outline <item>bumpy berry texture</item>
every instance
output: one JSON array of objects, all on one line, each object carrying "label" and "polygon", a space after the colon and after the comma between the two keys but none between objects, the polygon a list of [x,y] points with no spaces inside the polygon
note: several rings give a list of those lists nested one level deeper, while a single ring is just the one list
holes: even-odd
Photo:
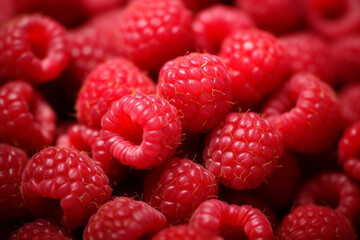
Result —
[{"label": "bumpy berry texture", "polygon": [[142,237],[145,239],[165,227],[166,223],[166,219],[164,215],[144,202],[125,197],[117,197],[103,205],[90,219],[84,231],[83,238],[85,240],[121,239],[132,240],[140,239]]},{"label": "bumpy berry texture", "polygon": [[178,225],[176,226],[172,226],[168,228],[166,228],[158,232],[151,240],[166,240],[170,239],[175,240],[191,240],[223,240],[223,238],[219,236],[215,236],[210,234],[195,227],[187,225]]},{"label": "bumpy berry texture", "polygon": [[192,216],[189,221],[189,225],[208,232],[214,235],[218,235],[230,240],[234,239],[238,239],[242,237],[245,239],[254,240],[266,239],[268,240],[275,239],[271,226],[271,225],[266,217],[260,210],[247,205],[238,206],[234,204],[230,205],[223,201],[212,199],[204,202],[198,207]]},{"label": "bumpy berry texture", "polygon": [[34,83],[45,82],[56,78],[65,69],[69,62],[70,56],[66,40],[66,31],[64,27],[54,20],[48,17],[40,15],[24,15],[16,18],[1,27],[0,32],[0,82],[19,78],[23,78]]},{"label": "bumpy berry texture", "polygon": [[50,147],[42,150],[33,155],[27,164],[23,172],[21,189],[23,196],[25,206],[34,216],[43,217],[51,217],[56,221],[60,221],[63,226],[71,229],[75,229],[86,224],[91,215],[95,213],[99,207],[111,197],[111,189],[109,186],[109,181],[102,169],[93,162],[86,153],[78,151],[74,149],[66,148]]},{"label": "bumpy berry texture", "polygon": [[27,82],[20,80],[15,80],[7,83],[0,88],[0,141],[8,143],[20,148],[24,149],[27,153],[32,154],[36,151],[44,147],[52,144],[55,135],[56,121],[56,114],[52,108],[40,94]]},{"label": "bumpy berry texture", "polygon": [[255,188],[262,184],[265,180],[275,169],[283,153],[283,140],[281,134],[272,126],[270,122],[264,119],[254,112],[248,112],[246,113],[229,113],[225,120],[207,136],[206,143],[203,153],[204,166],[219,179],[220,183],[228,187],[238,189],[238,190]]},{"label": "bumpy berry texture", "polygon": [[360,83],[352,83],[354,84],[349,84],[339,90],[338,95],[338,110],[341,116],[342,122],[345,128],[349,127],[359,121],[360,121],[360,108],[358,108],[358,104],[360,101]]},{"label": "bumpy berry texture", "polygon": [[101,129],[101,119],[110,107],[112,103],[124,96],[138,91],[146,93],[151,93],[155,92],[155,85],[153,81],[128,60],[123,58],[113,58],[98,65],[90,72],[80,90],[78,96],[76,103],[77,117],[80,122],[91,127],[97,128]]},{"label": "bumpy berry texture", "polygon": [[186,222],[197,207],[204,201],[212,198],[216,198],[218,194],[218,184],[214,175],[207,170],[202,166],[188,159],[174,158],[168,160],[162,165],[152,170],[147,176],[144,183],[144,200],[151,206],[162,212],[167,217],[167,223],[171,223]]},{"label": "bumpy berry texture", "polygon": [[120,51],[122,55],[128,58],[141,68],[155,72],[157,72],[166,61],[183,54],[190,50],[192,45],[191,24],[191,16],[190,12],[183,4],[180,0],[141,0],[139,1],[132,1],[126,8],[120,25],[118,30],[120,34],[119,43],[121,47]]},{"label": "bumpy berry texture", "polygon": [[230,111],[232,95],[230,85],[230,76],[221,58],[214,55],[203,53],[190,53],[167,62],[160,70],[157,88],[158,94],[175,106],[179,112],[179,116],[181,120],[183,128],[185,132],[207,132],[213,128],[221,121],[225,118],[226,114]]},{"label": "bumpy berry texture", "polygon": [[333,89],[314,75],[306,72],[302,72],[294,75],[265,102],[262,112],[269,121],[283,134],[284,140],[285,148],[289,150],[307,154],[313,154],[323,152],[328,150],[336,144],[340,131],[340,117],[336,107],[337,101],[337,97]]},{"label": "bumpy berry texture", "polygon": [[27,215],[27,211],[24,205],[22,197],[20,190],[20,186],[22,177],[22,173],[28,159],[27,154],[23,150],[7,144],[0,143],[0,222],[12,220],[16,220],[24,218]]},{"label": "bumpy berry texture", "polygon": [[243,11],[237,8],[222,4],[216,4],[204,9],[196,14],[193,21],[192,26],[194,37],[194,45],[195,49],[199,52],[205,52],[213,54],[217,54],[220,48],[222,41],[232,32],[239,29],[246,29],[255,27],[253,20]]},{"label": "bumpy berry texture", "polygon": [[139,169],[144,169],[161,164],[165,160],[173,155],[181,140],[182,130],[180,120],[178,116],[177,109],[164,99],[156,95],[148,95],[138,92],[133,95],[127,95],[116,101],[113,104],[102,119],[101,139],[105,142],[106,149],[121,163]]},{"label": "bumpy berry texture", "polygon": [[278,240],[286,240],[291,239],[296,240],[317,239],[328,240],[332,239],[347,240],[355,240],[356,238],[355,234],[350,222],[340,213],[334,210],[321,206],[310,204],[311,205],[301,206],[296,208],[285,216],[278,230],[277,234]]},{"label": "bumpy berry texture", "polygon": [[239,30],[232,33],[223,41],[219,55],[223,58],[229,69],[231,77],[231,88],[233,92],[233,100],[237,105],[245,110],[250,107],[259,103],[282,83],[288,71],[288,65],[283,47],[279,44],[278,39],[273,35],[264,31],[256,29],[251,29],[247,30]]}]

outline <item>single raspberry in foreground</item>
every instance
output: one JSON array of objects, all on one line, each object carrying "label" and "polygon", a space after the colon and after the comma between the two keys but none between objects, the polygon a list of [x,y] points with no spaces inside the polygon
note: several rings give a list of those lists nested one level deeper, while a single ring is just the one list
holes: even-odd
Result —
[{"label": "single raspberry in foreground", "polygon": [[167,239],[176,240],[185,240],[183,239],[190,240],[223,240],[223,238],[219,236],[213,235],[205,231],[203,231],[195,227],[188,225],[176,225],[164,229],[158,232],[151,240],[169,240]]}]

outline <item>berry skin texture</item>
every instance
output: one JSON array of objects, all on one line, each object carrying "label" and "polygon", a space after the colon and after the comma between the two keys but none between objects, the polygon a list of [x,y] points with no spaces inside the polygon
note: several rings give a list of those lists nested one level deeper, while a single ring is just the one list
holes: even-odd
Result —
[{"label": "berry skin texture", "polygon": [[148,204],[162,212],[167,217],[167,223],[173,223],[186,222],[193,212],[203,201],[217,197],[218,193],[218,184],[213,174],[212,174],[202,166],[188,159],[174,158],[168,160],[163,164],[151,171],[147,176],[144,183],[144,199]]},{"label": "berry skin texture", "polygon": [[4,143],[0,143],[0,222],[22,219],[27,215],[27,211],[24,205],[22,197],[20,190],[20,186],[22,177],[22,172],[28,159],[27,154],[23,150],[10,145]]},{"label": "berry skin texture", "polygon": [[160,70],[157,88],[158,94],[167,100],[178,109],[182,125],[184,131],[192,133],[203,133],[207,132],[218,125],[225,117],[231,108],[231,102],[232,95],[230,85],[230,76],[221,58],[214,55],[203,53],[190,53],[167,62]]},{"label": "berry skin texture", "polygon": [[84,231],[83,238],[85,240],[121,239],[126,240],[134,240],[142,238],[149,239],[144,236],[150,236],[165,227],[166,223],[166,219],[164,215],[147,204],[141,201],[137,201],[127,197],[115,197],[113,200],[106,203],[91,217]]},{"label": "berry skin texture", "polygon": [[32,154],[38,150],[50,145],[53,141],[55,135],[56,123],[56,113],[40,94],[28,83],[22,80],[14,80],[7,83],[0,88],[0,141],[10,144],[25,150],[28,154]]},{"label": "berry skin texture", "polygon": [[337,97],[333,89],[314,75],[306,72],[301,72],[294,75],[267,100],[264,105],[262,112],[267,119],[283,134],[285,149],[306,154],[314,154],[324,152],[332,147],[336,142],[340,134],[341,125],[339,113],[336,106],[337,102]]},{"label": "berry skin texture", "polygon": [[354,84],[349,84],[340,89],[338,93],[338,110],[341,116],[342,121],[345,128],[349,127],[359,121],[360,121],[360,109],[358,106],[358,104],[360,100],[360,83],[352,83]]},{"label": "berry skin texture", "polygon": [[175,240],[223,240],[223,238],[219,236],[214,236],[210,234],[195,227],[187,225],[179,225],[175,226],[172,226],[168,228],[166,228],[158,232],[151,240],[166,240],[170,239]]},{"label": "berry skin texture", "polygon": [[181,140],[182,130],[180,120],[178,116],[177,109],[164,99],[156,95],[146,95],[137,91],[134,95],[126,95],[119,100],[114,102],[103,118],[101,123],[102,127],[100,134],[101,138],[105,143],[105,148],[121,163],[139,169],[146,169],[160,164],[165,160],[173,155]]},{"label": "berry skin texture", "polygon": [[20,78],[36,83],[41,83],[55,79],[68,65],[70,57],[69,51],[67,47],[66,32],[65,28],[60,24],[51,18],[36,14],[34,15],[25,15],[17,17],[8,23],[3,25],[0,30],[0,82]]},{"label": "berry skin texture", "polygon": [[206,143],[203,153],[204,166],[219,179],[220,183],[227,187],[240,190],[256,188],[265,181],[265,180],[275,169],[283,153],[283,140],[281,134],[272,126],[270,122],[264,119],[254,112],[249,112],[245,113],[229,113],[224,121],[207,136]]},{"label": "berry skin texture", "polygon": [[225,38],[222,44],[219,55],[223,58],[229,70],[231,77],[231,88],[233,92],[233,100],[239,108],[246,110],[258,104],[264,99],[263,98],[272,92],[282,83],[285,78],[289,68],[283,47],[279,43],[277,38],[273,35],[264,31],[256,29],[249,29],[247,30],[237,30]]},{"label": "berry skin texture", "polygon": [[57,221],[61,221],[61,225],[70,229],[75,229],[86,224],[91,215],[95,213],[101,205],[111,198],[111,189],[109,185],[109,181],[102,169],[95,164],[86,153],[78,151],[74,149],[66,148],[50,147],[44,149],[33,155],[27,164],[23,172],[21,189],[23,196],[25,206],[34,216],[43,217],[49,217]]},{"label": "berry skin texture", "polygon": [[119,27],[119,46],[121,46],[120,53],[124,56],[129,59],[142,69],[157,72],[165,62],[178,56],[183,55],[192,48],[191,22],[192,23],[191,13],[180,0],[141,0],[139,1],[133,1],[125,8],[122,22]]},{"label": "berry skin texture", "polygon": [[234,204],[230,205],[226,202],[215,199],[211,199],[203,202],[196,210],[189,221],[189,225],[208,232],[213,235],[221,236],[225,239],[238,239],[261,240],[259,239],[267,240],[271,240],[275,239],[271,226],[267,218],[259,209],[246,205],[239,206]]},{"label": "berry skin texture", "polygon": [[290,239],[295,240],[320,239],[325,240],[335,239],[342,240],[353,240],[357,239],[350,223],[342,214],[337,211],[319,205],[309,204],[310,205],[296,207],[293,211],[287,214],[279,227],[277,236],[279,240],[286,240]]},{"label": "berry skin texture", "polygon": [[153,81],[128,60],[123,58],[113,58],[98,65],[89,73],[81,89],[80,89],[76,103],[77,117],[80,122],[94,128],[101,128],[101,118],[111,106],[112,103],[124,96],[132,93],[136,91],[147,93],[151,93],[155,92],[155,85]]}]

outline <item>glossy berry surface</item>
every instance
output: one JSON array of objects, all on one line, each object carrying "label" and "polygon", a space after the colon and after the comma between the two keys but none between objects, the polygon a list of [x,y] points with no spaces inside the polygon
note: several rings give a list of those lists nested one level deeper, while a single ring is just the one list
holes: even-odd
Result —
[{"label": "glossy berry surface", "polygon": [[157,233],[152,239],[153,240],[165,240],[169,239],[178,240],[188,239],[197,240],[222,240],[223,238],[219,236],[215,236],[210,234],[195,227],[187,225],[178,225],[170,227],[169,227],[162,230]]}]

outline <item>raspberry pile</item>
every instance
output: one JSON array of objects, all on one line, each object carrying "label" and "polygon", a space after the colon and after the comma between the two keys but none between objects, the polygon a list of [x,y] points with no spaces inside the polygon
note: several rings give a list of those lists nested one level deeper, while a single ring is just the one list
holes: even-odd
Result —
[{"label": "raspberry pile", "polygon": [[0,0],[0,239],[127,240],[161,240],[165,239],[224,240],[240,239],[261,240],[303,240],[321,239],[354,240],[360,238],[360,153],[360,77],[360,0],[78,0]]}]

